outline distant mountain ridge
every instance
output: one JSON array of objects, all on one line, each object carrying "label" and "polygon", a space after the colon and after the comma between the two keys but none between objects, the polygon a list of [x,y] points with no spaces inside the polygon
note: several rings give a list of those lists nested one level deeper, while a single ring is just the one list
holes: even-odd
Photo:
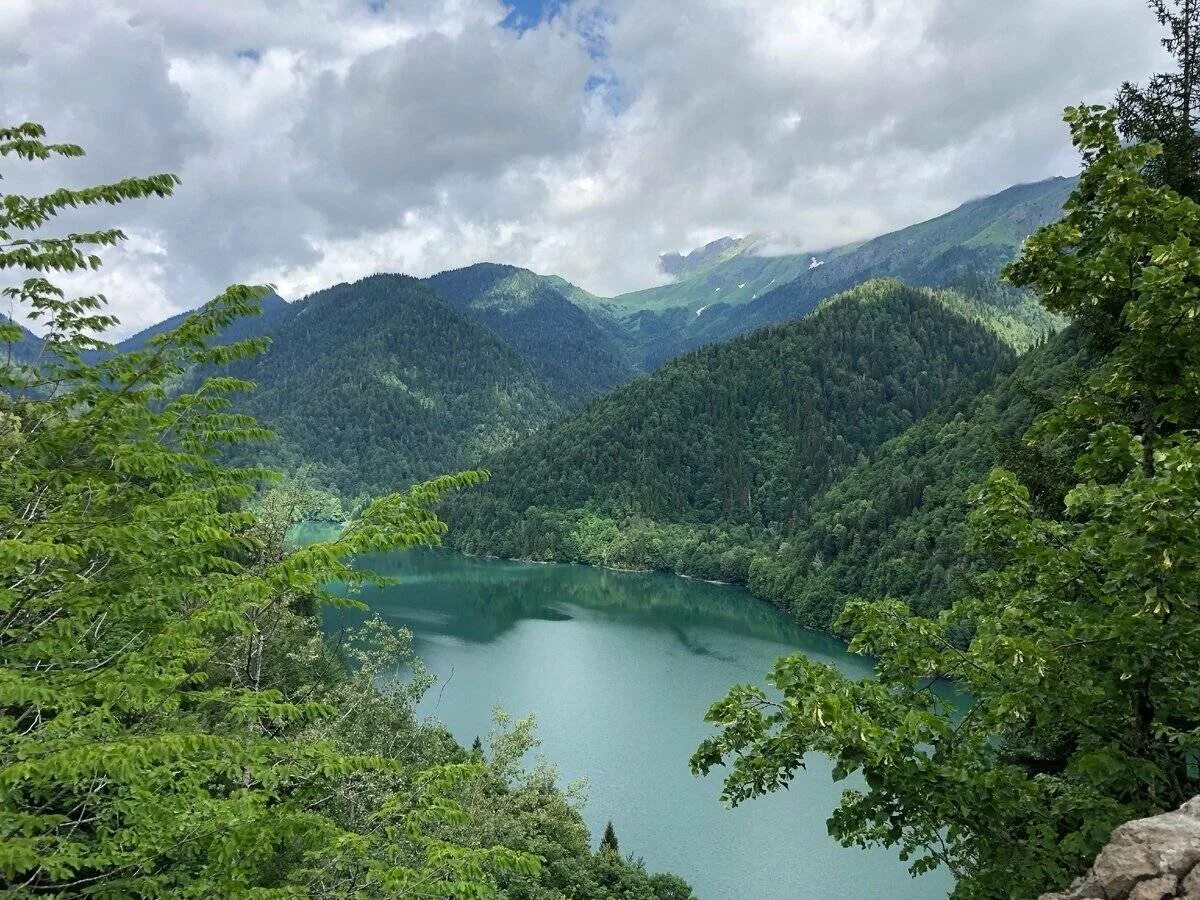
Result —
[{"label": "distant mountain ridge", "polygon": [[436,294],[463,314],[487,326],[524,357],[551,391],[565,404],[574,405],[628,381],[636,374],[611,329],[606,331],[596,320],[606,314],[585,308],[570,298],[578,290],[560,278],[543,276],[515,266],[483,263],[443,272],[424,280]]},{"label": "distant mountain ridge", "polygon": [[758,235],[751,235],[743,238],[722,237],[686,254],[673,253],[659,254],[659,267],[664,273],[677,278],[681,276],[691,276],[752,249],[758,242]]},{"label": "distant mountain ridge", "polygon": [[[236,320],[225,327],[212,343],[219,345],[231,343],[247,338],[265,334],[296,312],[297,308],[274,293],[269,293],[260,299],[261,314],[255,317]],[[175,315],[120,341],[117,345],[118,349],[127,352],[144,348],[154,336],[164,333],[181,325],[193,311],[189,310]]]},{"label": "distant mountain ridge", "polygon": [[[821,300],[873,277],[898,277],[913,285],[935,287],[970,284],[985,276],[988,283],[982,297],[969,289],[964,293],[986,307],[998,299],[1005,308],[1017,305],[1017,295],[992,290],[995,274],[1016,255],[1024,239],[1036,229],[1058,218],[1078,179],[1058,177],[1031,184],[1018,185],[994,195],[972,200],[941,216],[873,239],[832,249],[780,256],[758,256],[759,239],[724,239],[701,249],[701,265],[672,283],[611,298],[600,303],[628,327],[639,365],[649,370],[690,349],[810,313]],[[1061,324],[1043,311],[1033,298],[1026,297],[1019,317],[1029,326],[1023,342],[1028,345],[1040,334]]]},{"label": "distant mountain ridge", "polygon": [[[284,439],[267,460],[287,469],[316,462],[340,493],[386,490],[438,471],[477,465],[486,455],[693,349],[809,315],[828,299],[877,276],[897,276],[912,284],[956,287],[939,302],[1018,351],[1058,324],[1027,294],[998,285],[995,275],[1029,233],[1056,217],[1075,182],[1062,178],[1012,188],[965,204],[942,216],[871,240],[813,254],[761,255],[765,237],[721,238],[686,254],[663,254],[662,266],[676,277],[670,284],[605,299],[562,279],[504,264],[482,263],[420,279],[382,274],[332,287],[290,304],[272,293],[263,299],[263,316],[230,325],[219,342],[264,335],[273,342],[266,356],[239,372],[261,383],[260,391],[242,405],[279,429]],[[118,347],[132,350],[182,321],[186,312],[123,340]],[[12,350],[16,356],[31,354],[41,340],[26,332]],[[334,449],[334,429],[352,435],[356,451]]]},{"label": "distant mountain ridge", "polygon": [[482,459],[561,415],[562,408],[525,359],[489,329],[455,310],[419,279],[398,275],[377,275],[319,291],[280,310],[261,333],[272,341],[266,354],[232,365],[228,373],[257,382],[257,390],[240,398],[234,406],[277,432],[279,441],[247,452],[244,462],[263,462],[289,471],[308,466],[318,481],[346,497],[390,492],[441,473],[476,467]]},{"label": "distant mountain ridge", "polygon": [[12,361],[18,364],[27,365],[34,363],[42,352],[43,340],[23,325],[6,315],[0,314],[0,324],[8,324],[15,325],[20,331],[19,339],[8,345],[0,345],[0,359],[8,359],[10,352]]}]

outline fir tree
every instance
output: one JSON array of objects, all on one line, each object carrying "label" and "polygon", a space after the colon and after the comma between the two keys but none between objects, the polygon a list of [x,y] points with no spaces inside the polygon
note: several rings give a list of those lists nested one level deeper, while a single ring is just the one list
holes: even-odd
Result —
[{"label": "fir tree", "polygon": [[599,847],[600,852],[619,856],[619,844],[612,821],[610,819],[606,826]]},{"label": "fir tree", "polygon": [[1127,83],[1119,90],[1116,105],[1121,133],[1129,140],[1141,143],[1158,142],[1163,152],[1146,162],[1146,177],[1152,184],[1171,187],[1183,195],[1200,200],[1200,33],[1200,0],[1149,0],[1149,5],[1167,32],[1161,43],[1176,60],[1176,72],[1155,75],[1145,86]]}]

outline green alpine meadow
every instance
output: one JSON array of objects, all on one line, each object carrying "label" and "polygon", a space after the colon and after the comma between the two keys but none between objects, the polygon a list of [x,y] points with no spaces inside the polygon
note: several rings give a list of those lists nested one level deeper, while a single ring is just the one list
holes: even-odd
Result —
[{"label": "green alpine meadow", "polygon": [[598,900],[1200,900],[1200,1],[817,0],[806,4],[581,0],[246,0],[242,4],[50,0],[0,9],[0,897]]}]

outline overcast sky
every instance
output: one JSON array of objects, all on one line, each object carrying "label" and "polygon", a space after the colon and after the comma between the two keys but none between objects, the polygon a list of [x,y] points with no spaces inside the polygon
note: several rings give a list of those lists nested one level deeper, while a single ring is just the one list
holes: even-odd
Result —
[{"label": "overcast sky", "polygon": [[54,138],[84,144],[88,159],[37,170],[4,162],[5,186],[27,189],[167,171],[184,179],[176,198],[138,202],[107,213],[102,221],[125,226],[132,238],[86,286],[105,290],[127,333],[201,303],[231,281],[274,282],[286,299],[379,270],[422,275],[487,259],[565,276],[593,292],[611,294],[659,282],[658,253],[690,248],[727,233],[769,232],[781,247],[819,249],[884,232],[941,213],[972,197],[1078,169],[1059,115],[1068,103],[1107,100],[1123,79],[1140,80],[1163,65],[1156,24],[1142,0],[556,0],[16,0],[0,0],[0,117],[44,122]]}]

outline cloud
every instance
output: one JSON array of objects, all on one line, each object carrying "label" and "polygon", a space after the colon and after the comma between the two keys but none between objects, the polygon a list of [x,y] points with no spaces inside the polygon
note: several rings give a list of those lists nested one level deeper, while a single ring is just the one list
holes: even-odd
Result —
[{"label": "cloud", "polygon": [[489,258],[561,274],[598,293],[616,293],[655,281],[659,253],[693,247],[724,234],[768,232],[776,245],[820,249],[897,228],[1011,184],[1069,172],[1076,166],[1059,114],[1069,102],[1106,100],[1123,79],[1139,79],[1164,65],[1153,16],[1137,0],[837,0],[783,4],[770,0],[576,0],[572,3],[486,0],[244,0],[234,5],[155,0],[11,0],[0,6],[0,117],[44,121],[55,138],[85,144],[88,159],[30,169],[4,164],[5,185],[27,190],[162,171],[176,171],[185,182],[173,200],[142,202],[77,218],[124,225],[139,241],[110,256],[103,285],[127,331],[204,300],[232,280],[272,280],[288,297],[374,271],[432,272]]}]

